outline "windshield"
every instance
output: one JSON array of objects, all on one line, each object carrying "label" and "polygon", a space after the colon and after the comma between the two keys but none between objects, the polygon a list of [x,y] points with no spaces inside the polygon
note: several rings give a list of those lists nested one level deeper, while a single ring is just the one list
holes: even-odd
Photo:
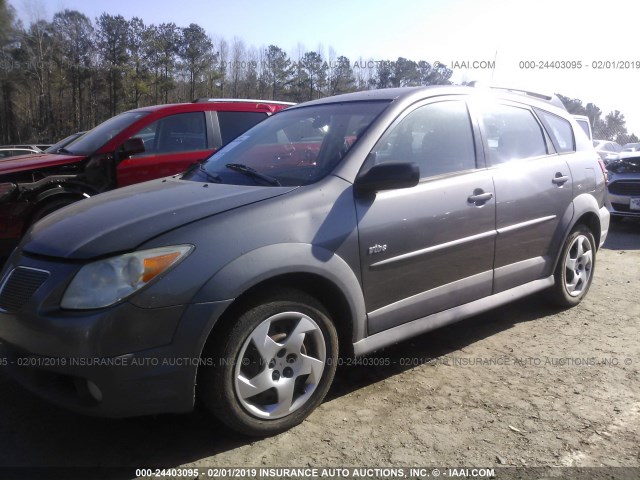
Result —
[{"label": "windshield", "polygon": [[93,153],[121,132],[130,125],[149,113],[147,112],[125,112],[110,119],[104,122],[64,147],[66,153],[80,155],[89,155]]},{"label": "windshield", "polygon": [[62,149],[80,136],[86,132],[79,132],[73,134],[66,137],[62,140],[51,146],[43,151],[46,153],[58,153],[58,151]]},{"label": "windshield", "polygon": [[312,106],[283,111],[259,124],[224,147],[211,157],[199,169],[190,169],[182,178],[209,181],[213,178],[228,184],[300,186],[314,183],[332,171],[389,102],[355,102]]}]

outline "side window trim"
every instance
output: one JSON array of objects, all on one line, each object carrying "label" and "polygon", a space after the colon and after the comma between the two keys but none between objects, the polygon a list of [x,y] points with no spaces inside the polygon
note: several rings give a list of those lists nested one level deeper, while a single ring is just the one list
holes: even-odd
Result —
[{"label": "side window trim", "polygon": [[206,124],[208,143],[208,149],[213,149],[218,150],[222,145],[221,135],[220,131],[219,122],[216,111],[208,110],[210,111],[206,111]]},{"label": "side window trim", "polygon": [[212,133],[211,138],[213,141],[213,145],[209,145],[217,150],[222,146],[222,134],[220,131],[220,120],[218,117],[218,112],[211,110],[208,113],[211,120],[211,127]]}]

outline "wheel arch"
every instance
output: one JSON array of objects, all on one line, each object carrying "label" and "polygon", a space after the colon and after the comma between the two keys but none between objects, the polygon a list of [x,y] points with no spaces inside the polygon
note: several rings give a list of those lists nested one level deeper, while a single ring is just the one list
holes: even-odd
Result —
[{"label": "wheel arch", "polygon": [[366,313],[361,286],[356,274],[341,257],[325,249],[306,244],[278,244],[259,248],[236,259],[219,270],[202,288],[194,298],[193,303],[204,303],[214,301],[234,299],[223,312],[203,333],[200,353],[204,349],[207,339],[221,326],[227,323],[249,298],[282,287],[296,289],[317,299],[328,311],[338,332],[341,350],[348,355],[353,354],[353,343],[364,337],[366,330]]},{"label": "wheel arch", "polygon": [[601,232],[601,226],[599,214],[599,207],[595,198],[590,194],[583,194],[576,197],[572,204],[573,214],[570,222],[568,226],[564,231],[563,237],[555,257],[553,268],[554,271],[560,259],[563,247],[567,239],[573,230],[579,225],[583,225],[589,228],[594,237],[596,250],[600,244]]}]

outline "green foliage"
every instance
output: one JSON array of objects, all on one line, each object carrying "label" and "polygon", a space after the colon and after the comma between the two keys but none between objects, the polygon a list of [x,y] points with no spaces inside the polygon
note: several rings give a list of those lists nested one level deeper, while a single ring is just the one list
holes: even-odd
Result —
[{"label": "green foliage", "polygon": [[[321,46],[317,51],[306,51],[301,44],[293,60],[280,46],[248,47],[237,37],[229,45],[224,39],[214,42],[200,25],[193,23],[183,29],[172,23],[146,25],[141,18],[126,19],[120,15],[105,12],[93,21],[80,12],[66,9],[55,14],[51,22],[40,20],[25,27],[15,21],[14,11],[5,0],[0,1],[0,143],[53,142],[76,131],[89,129],[121,111],[153,104],[187,101],[200,97],[264,98],[299,102],[363,89],[428,85],[446,85],[451,83],[452,70],[442,63],[400,57],[395,60],[351,59],[337,55],[330,49],[328,59]],[[605,116],[595,104],[582,105],[580,100],[560,96],[570,112],[589,115],[595,136],[620,141],[636,137],[627,133],[624,117],[619,111]]]},{"label": "green foliage", "polygon": [[612,111],[602,119],[602,110],[593,103],[588,103],[584,107],[581,100],[564,96],[560,94],[556,94],[570,114],[585,115],[588,117],[591,124],[594,139],[614,141],[622,145],[626,143],[635,143],[635,134],[628,135],[626,125],[626,121],[623,114],[618,110]]}]

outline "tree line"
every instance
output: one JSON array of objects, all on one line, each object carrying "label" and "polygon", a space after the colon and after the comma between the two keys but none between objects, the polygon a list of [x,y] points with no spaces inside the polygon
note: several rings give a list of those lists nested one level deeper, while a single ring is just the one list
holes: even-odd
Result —
[{"label": "tree line", "polygon": [[[147,24],[138,17],[127,20],[123,16],[104,13],[93,21],[81,12],[67,9],[56,13],[51,20],[36,20],[25,26],[16,17],[13,8],[4,0],[0,0],[0,144],[53,142],[71,133],[86,130],[123,111],[149,105],[189,101],[201,97],[257,98],[300,102],[332,95],[376,88],[450,84],[453,71],[440,62],[416,61],[401,57],[393,61],[378,61],[360,58],[353,60],[337,54],[333,48],[310,51],[300,44],[292,55],[275,44],[264,47],[247,46],[241,38],[213,40],[202,27],[194,23],[182,28],[173,23]],[[581,100],[560,96],[570,112],[590,115],[595,137],[621,141],[636,136],[627,134],[624,117],[618,110],[602,118],[601,110],[591,103],[583,108]]]},{"label": "tree line", "polygon": [[623,114],[618,110],[614,110],[604,116],[602,111],[598,106],[593,103],[587,103],[585,106],[580,99],[572,98],[558,94],[558,96],[568,111],[573,114],[580,115],[584,115],[588,117],[592,128],[594,139],[598,139],[615,141],[621,145],[628,143],[638,143],[640,140],[634,133],[628,133],[626,125],[626,121]]},{"label": "tree line", "polygon": [[194,24],[182,28],[170,23],[146,25],[141,18],[126,19],[122,16],[103,13],[94,22],[81,12],[67,9],[56,13],[51,21],[38,20],[25,27],[15,19],[15,13],[5,0],[0,1],[0,144],[54,141],[73,132],[86,130],[125,110],[156,104],[190,101],[199,97],[260,98],[298,102],[365,89],[415,85],[449,84],[452,73],[445,65],[401,58],[387,62],[359,59],[354,61],[333,51],[307,51],[301,44],[293,56],[275,44],[260,48],[248,46],[239,38],[214,42],[201,26]]}]

